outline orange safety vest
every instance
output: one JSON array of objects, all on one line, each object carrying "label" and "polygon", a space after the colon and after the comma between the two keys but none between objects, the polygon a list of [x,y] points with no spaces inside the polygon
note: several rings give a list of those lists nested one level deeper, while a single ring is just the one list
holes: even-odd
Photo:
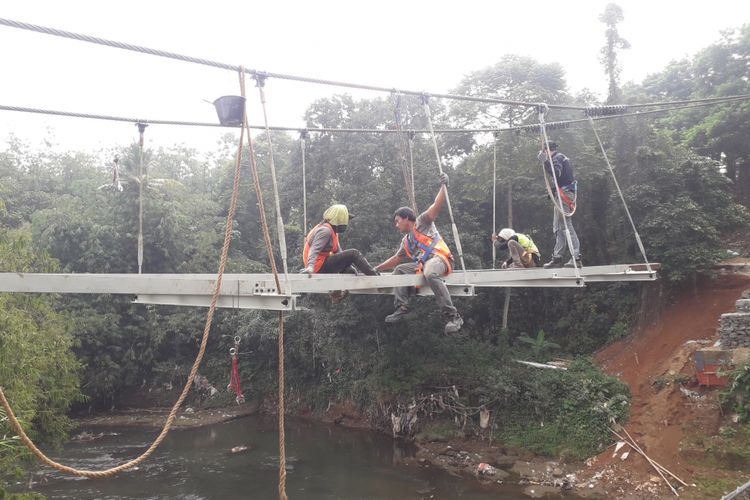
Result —
[{"label": "orange safety vest", "polygon": [[[448,246],[438,233],[434,239],[425,234],[420,232],[413,228],[411,233],[416,243],[412,246],[408,235],[404,236],[403,244],[406,255],[414,261],[418,263],[417,274],[421,274],[423,270],[424,264],[431,256],[433,253],[443,260],[447,267],[446,276],[452,272],[453,256]],[[420,248],[423,252],[422,257],[416,257],[417,253]]]},{"label": "orange safety vest", "polygon": [[307,267],[310,248],[314,236],[317,231],[327,226],[332,231],[332,246],[330,250],[325,251],[320,251],[314,265],[314,272],[317,273],[322,267],[325,261],[331,253],[337,253],[340,247],[338,235],[334,230],[331,224],[325,222],[317,225],[309,232],[305,240],[303,258],[305,267]]}]

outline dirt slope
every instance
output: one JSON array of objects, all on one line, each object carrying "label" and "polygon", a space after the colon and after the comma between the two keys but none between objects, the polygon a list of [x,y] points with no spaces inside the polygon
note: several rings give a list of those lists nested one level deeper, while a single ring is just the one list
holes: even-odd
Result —
[{"label": "dirt slope", "polygon": [[[687,388],[675,382],[682,375],[693,377],[695,370],[693,353],[698,349],[718,339],[717,327],[721,313],[734,311],[735,302],[744,290],[750,288],[750,276],[725,269],[701,280],[695,290],[687,291],[663,312],[657,322],[644,328],[634,336],[609,346],[597,354],[596,360],[604,370],[630,385],[632,392],[631,418],[626,428],[649,456],[690,484],[696,475],[714,473],[699,465],[685,463],[679,454],[680,444],[688,433],[702,433],[713,436],[718,430],[721,416],[716,401],[716,391],[698,387],[689,383]],[[608,494],[616,497],[647,498],[674,496],[668,489],[654,478],[656,474],[646,461],[634,453],[625,461],[612,457],[612,449],[593,459],[588,478],[598,475],[611,485]],[[694,391],[702,397],[690,398],[680,391],[680,387]],[[691,497],[700,496],[695,488],[680,495]]]}]

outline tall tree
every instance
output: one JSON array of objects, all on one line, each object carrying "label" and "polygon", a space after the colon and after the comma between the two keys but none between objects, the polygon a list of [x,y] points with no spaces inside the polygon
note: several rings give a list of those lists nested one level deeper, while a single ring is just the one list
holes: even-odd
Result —
[{"label": "tall tree", "polygon": [[599,20],[606,25],[605,37],[606,41],[601,50],[601,55],[600,59],[604,67],[607,76],[609,80],[608,97],[607,102],[611,103],[615,102],[620,98],[619,79],[621,68],[618,59],[618,51],[630,48],[630,43],[625,39],[620,36],[617,26],[624,18],[623,12],[621,7],[614,3],[609,3],[605,8],[604,13],[599,16]]}]

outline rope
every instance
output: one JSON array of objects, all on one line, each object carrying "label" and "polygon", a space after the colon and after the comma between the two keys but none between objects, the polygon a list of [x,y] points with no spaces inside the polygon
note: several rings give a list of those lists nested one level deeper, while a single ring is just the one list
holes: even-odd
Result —
[{"label": "rope", "polygon": [[[575,273],[576,278],[580,279],[580,271],[578,267],[574,253],[571,235],[569,230],[567,217],[571,216],[575,213],[575,209],[567,216],[564,210],[563,203],[561,196],[555,197],[552,193],[547,177],[546,171],[543,165],[543,170],[547,192],[554,206],[555,210],[558,210],[561,215],[569,251],[571,255],[571,259]],[[557,177],[554,167],[551,152],[548,146],[549,141],[545,126],[545,114],[548,109],[545,104],[541,104],[538,108],[539,123],[541,128],[543,142],[545,151],[546,151],[555,186],[559,193]]]},{"label": "rope", "polygon": [[280,500],[287,500],[286,487],[286,470],[285,447],[285,363],[284,340],[284,328],[283,313],[279,310],[279,326],[278,349],[278,392],[279,404],[278,417],[279,439],[279,496]]},{"label": "rope", "polygon": [[650,264],[646,255],[646,252],[640,236],[638,232],[617,179],[602,142],[591,118],[589,116],[590,123],[593,131],[608,167],[618,193],[622,202],[629,221],[633,230],[637,244],[642,255],[648,271],[652,271]]},{"label": "rope", "polygon": [[92,478],[102,478],[109,477],[138,465],[149,457],[163,441],[174,423],[177,413],[190,390],[202,361],[205,352],[216,307],[221,288],[224,271],[228,256],[234,219],[239,191],[240,167],[243,148],[243,135],[241,132],[234,176],[232,194],[226,224],[223,246],[215,285],[207,316],[199,351],[193,364],[186,383],[180,395],[171,410],[160,433],[146,451],[136,458],[118,466],[101,471],[81,470],[61,464],[51,459],[40,450],[27,435],[14,413],[1,386],[0,390],[0,402],[4,408],[10,423],[25,446],[40,460],[47,465],[59,471],[76,476]]},{"label": "rope", "polygon": [[[240,126],[206,122],[135,118],[94,114],[5,105],[0,105],[0,110],[50,115],[132,123],[147,123],[151,125],[164,125],[210,127],[236,128]],[[716,104],[723,104],[748,100],[750,97],[742,96],[732,96],[725,98],[718,98],[714,101],[682,106],[614,115],[592,117],[594,121],[624,117],[643,116],[658,113],[695,108]],[[452,133],[471,134],[475,133],[516,132],[541,132],[540,125],[538,123],[526,125],[498,128],[460,128],[434,129],[435,133],[447,134]],[[334,128],[319,127],[315,128],[306,128],[306,132],[325,133],[362,133],[385,134],[401,133],[397,130],[385,128]],[[588,123],[588,118],[546,122],[546,130],[562,129],[580,123]],[[300,127],[254,125],[246,125],[250,129],[298,132]],[[431,133],[430,129],[410,129],[406,131],[411,134],[422,133]]]},{"label": "rope", "polygon": [[302,177],[303,185],[302,183],[303,193],[303,236],[306,235],[308,230],[307,225],[307,202],[306,179],[306,141],[308,134],[306,130],[302,130],[304,131],[300,131],[300,142],[302,166]]},{"label": "rope", "polygon": [[[394,88],[344,82],[248,69],[243,67],[180,54],[91,36],[17,21],[4,18],[0,18],[0,25],[27,30],[60,37],[158,56],[234,71],[242,71],[255,77],[259,76],[325,85],[393,93]],[[433,93],[433,97],[479,102],[534,107],[536,103],[495,98]],[[553,108],[581,110],[586,109],[582,106],[562,105],[549,105]],[[421,96],[424,91],[399,90],[400,93]]]},{"label": "rope", "polygon": [[[269,151],[269,159],[271,174],[275,207],[277,229],[283,270],[288,289],[289,287],[289,281],[287,259],[287,250],[284,224],[280,206],[279,194],[272,142],[270,130],[268,124],[266,102],[264,87],[266,78],[262,75],[255,75],[256,85],[259,90],[259,95],[262,107],[265,127]],[[280,294],[282,289],[279,289]]]},{"label": "rope", "polygon": [[[453,214],[447,187],[445,190],[446,203],[451,223],[452,230],[461,266],[464,273],[464,279],[467,280],[467,273],[464,261],[460,238]],[[439,172],[441,175],[443,173],[442,164],[439,152],[435,133],[433,127],[430,108],[427,95],[422,93],[422,100],[430,131]]]},{"label": "rope", "polygon": [[[285,378],[284,361],[285,357],[284,350],[284,332],[283,313],[279,312],[278,362],[279,390],[279,413],[278,417],[279,439],[279,499],[287,500],[286,489],[285,428]],[[264,240],[277,290],[281,290],[280,282],[268,226],[265,209],[252,140],[249,131],[246,109],[243,119],[243,131],[248,130],[248,144],[250,163],[259,210]],[[246,97],[245,78],[245,72],[241,66],[239,72],[241,92],[242,97]]]},{"label": "rope", "polygon": [[411,149],[411,145],[407,145],[406,135],[403,131],[401,120],[400,106],[401,100],[399,94],[394,94],[394,118],[398,133],[398,137],[401,169],[404,180],[404,184],[411,207],[416,212],[417,208],[413,181],[413,167],[410,173],[410,169],[407,163],[406,152],[408,147],[410,155],[412,167],[413,165],[413,153]]}]

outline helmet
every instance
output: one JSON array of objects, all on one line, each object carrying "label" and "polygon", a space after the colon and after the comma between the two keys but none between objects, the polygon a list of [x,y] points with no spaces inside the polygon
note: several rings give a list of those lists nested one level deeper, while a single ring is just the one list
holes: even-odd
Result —
[{"label": "helmet", "polygon": [[339,204],[330,206],[324,213],[323,216],[324,220],[335,226],[344,225],[348,225],[350,215],[346,206],[341,204]]},{"label": "helmet", "polygon": [[516,233],[513,229],[509,228],[503,228],[498,234],[499,238],[500,238],[506,241],[510,240]]}]

